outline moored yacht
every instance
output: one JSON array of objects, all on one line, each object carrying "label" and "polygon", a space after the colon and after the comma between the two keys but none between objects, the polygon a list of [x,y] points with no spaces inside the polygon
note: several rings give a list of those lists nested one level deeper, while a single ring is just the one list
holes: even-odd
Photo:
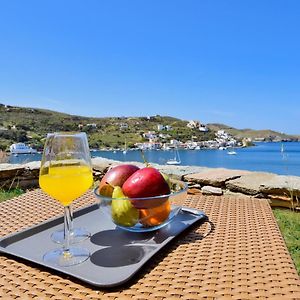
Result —
[{"label": "moored yacht", "polygon": [[228,151],[227,154],[230,155],[235,155],[238,153],[236,151],[232,150],[230,151]]},{"label": "moored yacht", "polygon": [[30,147],[23,143],[15,143],[10,146],[10,152],[13,154],[32,154],[37,153],[37,150]]},{"label": "moored yacht", "polygon": [[171,165],[180,165],[181,163],[181,161],[178,150],[176,149],[175,148],[174,157],[174,158],[169,159],[166,163],[166,164]]}]

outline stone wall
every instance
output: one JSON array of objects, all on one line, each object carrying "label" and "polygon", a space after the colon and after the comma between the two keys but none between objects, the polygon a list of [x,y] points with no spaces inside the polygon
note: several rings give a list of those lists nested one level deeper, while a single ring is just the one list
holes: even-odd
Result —
[{"label": "stone wall", "polygon": [[[211,168],[192,166],[177,166],[159,165],[153,164],[153,166],[159,169],[163,172],[174,178],[186,181],[189,186],[189,193],[193,194],[198,193],[220,195],[230,193],[241,193],[250,197],[263,198],[268,198],[272,206],[277,206],[293,208],[299,208],[300,194],[300,177],[294,176],[285,176],[262,172],[255,172],[217,168]],[[38,181],[40,162],[31,162],[26,164],[0,164],[0,188],[5,189],[19,187],[23,189],[38,188]],[[123,163],[125,163],[98,157],[92,159],[94,180],[99,180],[111,166]],[[134,164],[143,167],[144,163],[132,162]]]},{"label": "stone wall", "polygon": [[215,194],[238,193],[257,198],[267,198],[272,206],[277,206],[298,209],[300,208],[300,177],[294,176],[288,176],[278,175],[271,173],[223,169],[216,168],[199,173],[183,175],[183,180],[188,182],[190,187],[195,192],[200,191],[206,194]]},{"label": "stone wall", "polygon": [[39,174],[40,162],[32,162],[25,164],[0,164],[0,188],[5,189],[15,188],[18,187],[23,189],[34,188],[38,186],[38,178]]}]

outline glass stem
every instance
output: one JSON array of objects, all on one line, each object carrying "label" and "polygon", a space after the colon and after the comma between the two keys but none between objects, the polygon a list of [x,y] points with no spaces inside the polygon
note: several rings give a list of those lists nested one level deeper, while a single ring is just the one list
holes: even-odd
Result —
[{"label": "glass stem", "polygon": [[70,206],[65,206],[64,209],[64,244],[63,249],[64,247],[64,252],[69,252],[70,244],[70,236],[71,218],[71,211]]},{"label": "glass stem", "polygon": [[74,233],[73,218],[73,208],[72,204],[69,205],[70,217],[70,235],[73,235]]}]

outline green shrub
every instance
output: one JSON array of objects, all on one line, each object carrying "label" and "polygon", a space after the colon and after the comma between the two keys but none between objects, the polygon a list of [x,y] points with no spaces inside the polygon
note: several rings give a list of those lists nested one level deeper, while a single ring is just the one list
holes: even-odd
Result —
[{"label": "green shrub", "polygon": [[24,193],[25,192],[21,189],[17,188],[16,189],[12,189],[8,191],[1,189],[0,190],[0,202],[3,202],[4,201],[20,195]]},{"label": "green shrub", "polygon": [[275,217],[279,227],[283,236],[288,249],[295,264],[298,274],[300,274],[300,213],[286,209],[275,208],[273,211]]}]

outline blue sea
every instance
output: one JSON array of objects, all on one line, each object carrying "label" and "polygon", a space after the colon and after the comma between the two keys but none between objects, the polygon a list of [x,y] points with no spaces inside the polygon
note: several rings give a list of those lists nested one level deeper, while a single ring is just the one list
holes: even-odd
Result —
[{"label": "blue sea", "polygon": [[[271,143],[261,142],[252,147],[246,148],[235,148],[237,155],[228,155],[226,150],[179,150],[181,161],[181,165],[189,165],[211,167],[220,167],[232,169],[239,169],[257,171],[263,171],[286,175],[293,175],[300,176],[300,142]],[[125,154],[121,151],[95,151],[91,152],[92,157],[100,156],[106,158],[122,161],[142,161],[140,151],[132,150]],[[167,160],[174,157],[173,151],[153,150],[145,151],[146,159],[151,163],[165,164]],[[41,154],[35,154],[33,155],[26,155],[10,156],[9,163],[20,163],[39,160],[41,159]]]}]

